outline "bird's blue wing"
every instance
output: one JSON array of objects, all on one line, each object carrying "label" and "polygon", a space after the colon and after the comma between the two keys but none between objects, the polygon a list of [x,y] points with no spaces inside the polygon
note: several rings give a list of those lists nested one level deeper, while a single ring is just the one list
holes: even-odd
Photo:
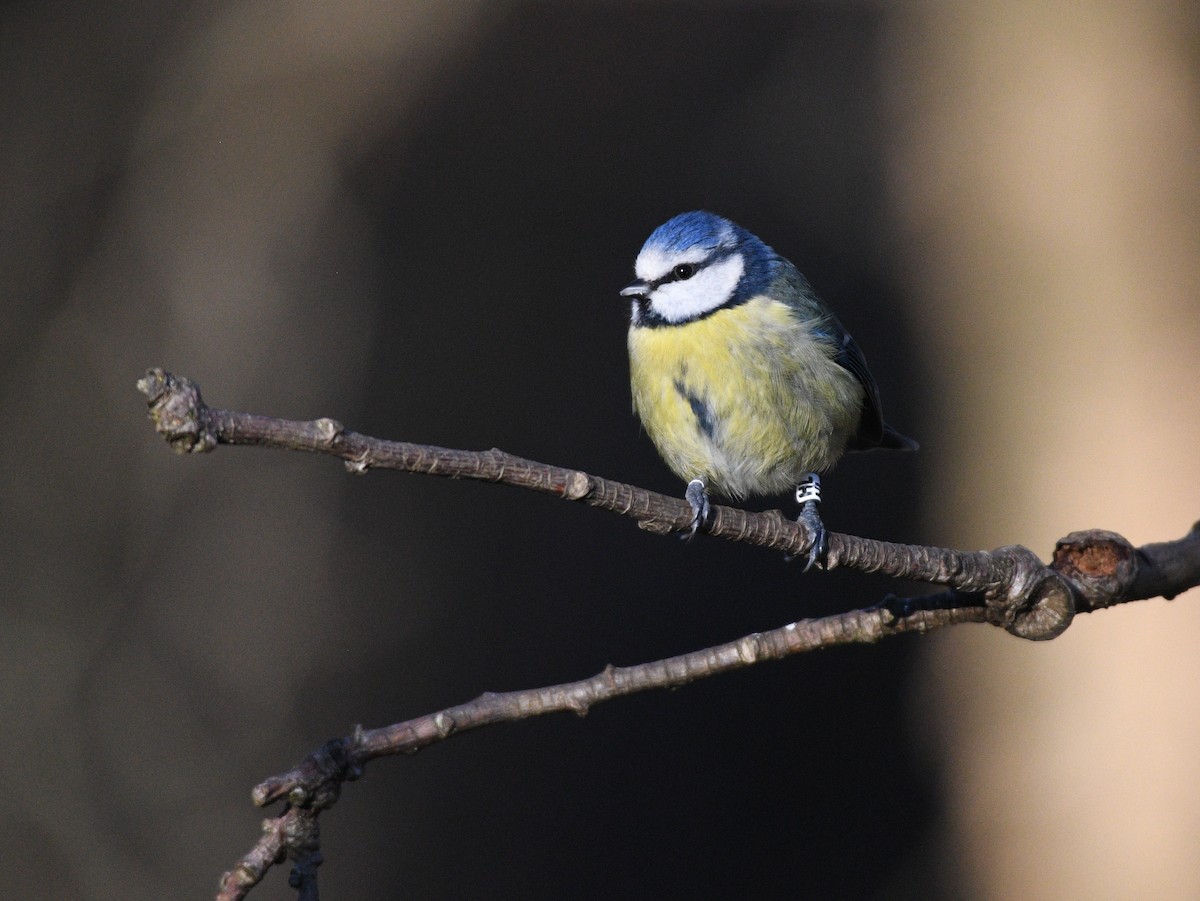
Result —
[{"label": "bird's blue wing", "polygon": [[839,346],[835,361],[855,376],[864,389],[864,397],[858,430],[850,439],[847,445],[848,449],[861,450],[878,448],[915,451],[920,447],[917,442],[903,435],[884,422],[878,387],[867,367],[864,356],[854,340],[839,324],[840,335]]},{"label": "bird's blue wing", "polygon": [[885,426],[883,421],[880,395],[878,387],[868,368],[864,355],[853,338],[840,324],[836,324],[838,346],[835,361],[854,376],[864,390],[861,416],[857,432],[850,440],[849,447],[854,448],[867,448],[879,446],[884,438]]}]

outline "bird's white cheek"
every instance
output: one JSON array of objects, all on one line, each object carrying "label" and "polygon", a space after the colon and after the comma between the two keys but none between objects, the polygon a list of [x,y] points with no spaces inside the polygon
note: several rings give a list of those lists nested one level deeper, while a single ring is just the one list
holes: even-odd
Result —
[{"label": "bird's white cheek", "polygon": [[655,312],[668,322],[675,323],[686,321],[703,315],[720,307],[732,297],[744,272],[744,260],[741,254],[733,254],[723,260],[706,266],[689,279],[667,283],[655,290],[650,298],[650,303]]}]

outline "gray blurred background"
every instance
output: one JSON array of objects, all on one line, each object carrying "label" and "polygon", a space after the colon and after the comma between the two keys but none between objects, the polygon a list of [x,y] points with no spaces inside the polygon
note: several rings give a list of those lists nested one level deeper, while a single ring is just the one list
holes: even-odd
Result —
[{"label": "gray blurred background", "polygon": [[[1043,556],[1072,528],[1111,527],[1138,543],[1179,537],[1200,514],[1200,403],[1195,386],[1200,272],[1200,14],[1195,3],[607,3],[210,2],[7,4],[0,11],[0,417],[0,586],[1,896],[8,898],[204,898],[259,832],[248,789],[355,723],[379,726],[494,691],[561,682],[876,601],[892,584],[857,574],[809,575],[756,548],[656,538],[613,516],[510,489],[377,472],[356,479],[331,460],[239,448],[177,459],[152,432],[133,384],[148,365],[195,377],[212,405],[300,418],[330,415],[367,434],[456,447],[490,447],[679,493],[629,411],[621,288],[648,230],[678,211],[705,206],[740,221],[799,264],[867,351],[892,424],[922,441],[921,454],[851,457],[827,481],[826,523],[840,531],[973,549],[1022,542]],[[407,758],[375,762],[322,821],[328,898],[773,898],[1188,899],[1200,896],[1200,609],[1194,593],[1086,617],[1058,641],[1034,646],[981,626],[805,657],[568,716],[486,729]],[[280,868],[252,897],[292,898]]]}]

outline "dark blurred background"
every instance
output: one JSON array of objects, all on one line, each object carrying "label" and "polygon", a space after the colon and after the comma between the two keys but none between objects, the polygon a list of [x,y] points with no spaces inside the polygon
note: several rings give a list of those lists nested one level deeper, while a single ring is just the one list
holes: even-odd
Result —
[{"label": "dark blurred background", "polygon": [[[214,3],[8,4],[0,10],[0,403],[8,437],[0,446],[0,660],[5,897],[204,898],[259,833],[248,788],[354,724],[381,726],[495,691],[562,682],[874,602],[895,585],[855,573],[809,574],[758,548],[655,537],[614,516],[507,488],[379,472],[353,478],[331,460],[241,449],[177,459],[151,431],[133,381],[155,364],[198,380],[211,405],[306,419],[326,415],[378,437],[511,452],[679,494],[629,409],[622,287],[648,231],[678,211],[705,207],[734,218],[796,262],[867,351],[891,423],[922,441],[921,454],[851,456],[827,479],[826,524],[839,531],[973,549],[1023,542],[1043,556],[1072,528],[1111,527],[1138,542],[1178,537],[1200,513],[1195,363],[1200,211],[1200,15],[1195,4],[597,3]],[[796,658],[667,692],[461,736],[411,758],[377,761],[321,822],[328,898],[1192,898],[1200,893],[1198,613],[1191,595],[1095,615],[1044,647],[979,627]],[[292,898],[281,867],[251,897]]]}]

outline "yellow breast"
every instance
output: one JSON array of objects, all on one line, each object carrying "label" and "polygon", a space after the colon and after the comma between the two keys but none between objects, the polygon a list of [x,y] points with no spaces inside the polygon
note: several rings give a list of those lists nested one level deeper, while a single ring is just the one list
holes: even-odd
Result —
[{"label": "yellow breast", "polygon": [[825,471],[835,463],[858,423],[863,390],[852,375],[833,360],[833,348],[812,336],[820,320],[801,320],[789,306],[763,296],[689,323],[656,327],[631,327],[628,338],[634,408],[666,463],[683,479],[701,478],[711,490],[730,497],[785,492],[809,471]]}]

